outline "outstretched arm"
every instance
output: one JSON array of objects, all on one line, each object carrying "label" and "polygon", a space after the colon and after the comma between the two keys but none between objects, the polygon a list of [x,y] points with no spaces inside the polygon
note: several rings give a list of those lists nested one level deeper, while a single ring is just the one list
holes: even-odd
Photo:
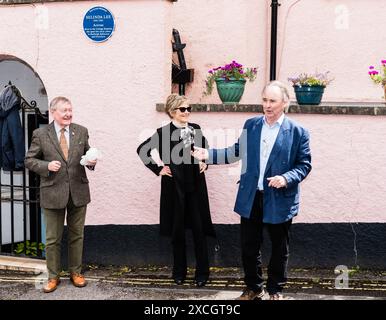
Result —
[{"label": "outstretched arm", "polygon": [[222,149],[209,149],[197,148],[192,152],[192,156],[201,161],[207,160],[206,161],[207,164],[230,164],[239,161],[242,157],[246,155],[247,141],[247,135],[248,119],[244,125],[242,133],[237,141],[232,146]]},{"label": "outstretched arm", "polygon": [[240,145],[239,140],[234,144],[230,147],[223,149],[207,149],[196,147],[194,147],[194,151],[192,152],[192,156],[201,161],[205,161],[209,164],[228,164],[236,162],[240,160]]}]

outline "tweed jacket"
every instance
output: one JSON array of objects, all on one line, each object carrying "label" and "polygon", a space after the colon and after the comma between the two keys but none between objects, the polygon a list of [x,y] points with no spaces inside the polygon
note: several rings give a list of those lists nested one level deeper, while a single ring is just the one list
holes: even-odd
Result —
[{"label": "tweed jacket", "polygon": [[[51,122],[48,126],[37,129],[33,132],[32,142],[25,159],[25,166],[30,170],[40,175],[40,204],[42,208],[51,209],[62,209],[67,206],[70,194],[74,205],[78,207],[88,204],[90,200],[89,182],[85,171],[85,167],[80,164],[81,157],[85,154],[90,147],[88,141],[88,131],[85,127],[72,123],[69,127],[69,134],[70,140],[68,157],[67,162],[61,150],[53,122]],[[55,172],[48,171],[48,163],[55,160],[61,161],[61,167],[59,171]]]}]

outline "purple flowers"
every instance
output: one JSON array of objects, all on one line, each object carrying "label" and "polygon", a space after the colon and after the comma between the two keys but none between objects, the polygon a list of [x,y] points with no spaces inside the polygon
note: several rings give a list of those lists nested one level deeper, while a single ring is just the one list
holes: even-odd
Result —
[{"label": "purple flowers", "polygon": [[208,70],[208,74],[206,82],[206,90],[203,95],[208,95],[212,93],[214,82],[218,79],[225,79],[226,81],[233,80],[247,79],[250,81],[254,81],[256,77],[257,73],[257,68],[248,68],[244,69],[243,65],[233,60],[231,63]]},{"label": "purple flowers", "polygon": [[312,74],[302,73],[299,75],[295,77],[290,77],[289,76],[288,81],[292,82],[293,87],[294,86],[320,86],[325,87],[333,81],[334,79],[329,77],[329,71],[322,73],[315,72],[317,73]]},{"label": "purple flowers", "polygon": [[[212,69],[208,71],[208,73],[213,74],[217,71],[219,70],[224,71],[220,73],[225,76],[223,77],[225,78],[229,78],[232,76],[236,77],[240,75],[240,74],[244,74],[243,65],[239,64],[234,60],[231,62],[233,63],[227,64],[224,66],[220,66]],[[252,68],[256,71],[255,72],[256,74],[257,70],[256,68]]]},{"label": "purple flowers", "polygon": [[369,66],[368,74],[375,84],[380,84],[385,87],[386,87],[386,60],[382,59],[384,60],[381,60],[381,65],[382,63],[381,69],[383,74],[382,75],[379,71],[375,70],[374,66]]}]

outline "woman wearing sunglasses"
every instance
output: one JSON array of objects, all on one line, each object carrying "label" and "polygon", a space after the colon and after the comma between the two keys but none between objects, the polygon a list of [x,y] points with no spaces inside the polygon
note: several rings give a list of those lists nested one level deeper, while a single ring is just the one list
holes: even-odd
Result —
[{"label": "woman wearing sunglasses", "polygon": [[[194,145],[203,148],[207,147],[207,142],[200,129],[199,125],[188,122],[191,110],[186,97],[171,93],[166,102],[165,111],[171,119],[170,123],[163,127],[157,129],[153,136],[149,138],[138,146],[137,152],[144,164],[157,175],[161,176],[160,223],[160,231],[161,235],[171,236],[171,240],[173,251],[173,280],[180,285],[186,280],[187,268],[185,230],[191,228],[193,237],[196,262],[195,277],[195,284],[200,287],[205,285],[209,277],[209,267],[207,243],[206,236],[216,236],[210,214],[207,189],[204,172],[207,168],[206,164],[198,161],[190,155]],[[150,154],[153,149],[157,150],[163,165],[158,165]]]}]

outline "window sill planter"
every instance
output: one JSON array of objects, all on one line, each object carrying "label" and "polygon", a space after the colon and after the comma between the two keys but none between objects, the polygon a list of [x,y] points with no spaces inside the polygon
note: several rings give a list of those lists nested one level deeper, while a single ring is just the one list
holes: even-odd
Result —
[{"label": "window sill planter", "polygon": [[325,87],[323,86],[310,86],[304,85],[302,86],[294,86],[294,88],[296,96],[297,101],[299,105],[319,105],[321,102]]},{"label": "window sill planter", "polygon": [[215,80],[218,93],[221,100],[224,104],[230,104],[239,103],[244,92],[245,85],[246,81],[245,79],[232,79],[232,78],[228,80],[223,78],[220,78]]}]

